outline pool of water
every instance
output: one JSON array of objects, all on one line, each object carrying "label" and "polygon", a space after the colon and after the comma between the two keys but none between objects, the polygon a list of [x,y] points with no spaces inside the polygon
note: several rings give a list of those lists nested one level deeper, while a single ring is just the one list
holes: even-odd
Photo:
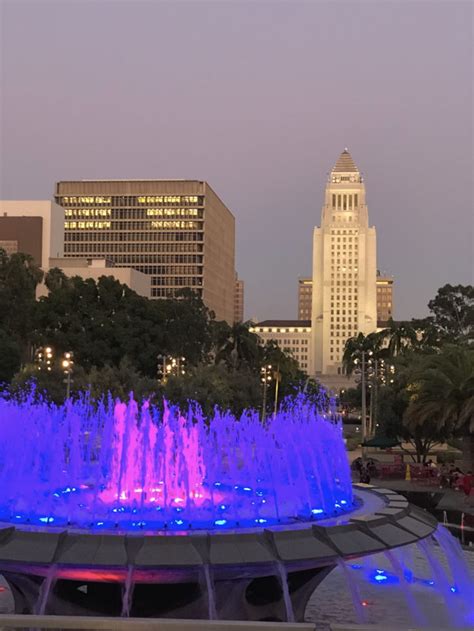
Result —
[{"label": "pool of water", "polygon": [[[437,579],[423,549],[416,545],[398,549],[397,554],[404,569],[404,586],[388,558],[382,554],[352,560],[346,564],[346,568],[338,567],[321,583],[310,599],[306,612],[306,620],[316,623],[318,631],[327,631],[331,624],[378,624],[400,629],[412,629],[415,623],[413,608],[417,608],[421,621],[416,625],[425,628],[441,628],[445,629],[474,628],[474,584],[466,586],[468,594],[458,592],[457,579],[451,575],[448,588],[449,594],[439,587]],[[464,550],[464,556],[471,573],[470,578],[474,577],[474,551]],[[450,577],[450,572],[446,560],[438,546],[433,546],[434,554]],[[360,607],[355,606],[347,581],[353,581]],[[413,598],[411,603],[405,592],[407,587]]]}]

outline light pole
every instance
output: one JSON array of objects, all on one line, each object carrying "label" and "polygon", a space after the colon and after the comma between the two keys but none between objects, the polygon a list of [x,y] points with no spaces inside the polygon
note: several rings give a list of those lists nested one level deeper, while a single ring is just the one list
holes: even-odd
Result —
[{"label": "light pole", "polygon": [[[370,358],[373,354],[373,351],[367,351],[363,350],[361,353],[361,367],[356,369],[354,372],[356,376],[356,383],[361,383],[361,416],[362,452],[363,460],[366,456],[366,447],[364,446],[367,436],[367,412],[366,389],[367,377],[372,376],[371,359],[366,362],[366,353]],[[353,361],[358,367],[359,361],[358,357]]]},{"label": "light pole", "polygon": [[38,370],[42,370],[44,369],[50,372],[52,370],[53,360],[54,353],[52,347],[48,346],[38,348],[35,353],[35,359],[38,365]]},{"label": "light pole", "polygon": [[263,384],[263,392],[262,415],[261,417],[262,421],[265,419],[266,410],[267,394],[267,390],[268,386],[272,379],[271,373],[272,365],[266,365],[261,368],[261,380]]},{"label": "light pole", "polygon": [[158,364],[157,373],[159,381],[163,384],[165,384],[170,375],[181,376],[186,374],[185,366],[186,358],[182,356],[180,357],[175,357],[163,355],[157,355]]},{"label": "light pole", "polygon": [[66,384],[66,399],[69,399],[70,395],[70,390],[72,381],[71,379],[71,375],[74,363],[73,358],[73,353],[70,351],[64,353],[64,357],[62,361],[62,365],[64,372],[66,375],[66,379],[64,380]]},{"label": "light pole", "polygon": [[275,381],[275,389],[274,410],[274,416],[276,416],[278,409],[279,384],[281,380],[281,374],[279,370],[279,363],[277,366],[276,372],[274,373]]}]

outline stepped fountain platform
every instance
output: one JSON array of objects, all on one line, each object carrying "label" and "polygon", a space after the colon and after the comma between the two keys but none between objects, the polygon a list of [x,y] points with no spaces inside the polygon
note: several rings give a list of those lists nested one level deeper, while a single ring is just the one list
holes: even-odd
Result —
[{"label": "stepped fountain platform", "polygon": [[[301,395],[290,401],[278,413],[262,422],[257,411],[245,411],[240,418],[217,410],[210,420],[192,403],[186,415],[174,406],[151,406],[149,402],[91,401],[86,397],[56,407],[34,399],[18,402],[0,399],[0,572],[13,596],[15,612],[33,614],[270,621],[303,621],[307,601],[321,581],[338,565],[344,572],[356,610],[363,606],[347,566],[352,559],[382,553],[389,562],[393,576],[403,586],[406,572],[393,550],[417,544],[427,556],[447,603],[458,594],[468,594],[471,584],[460,553],[439,529],[434,517],[413,506],[395,491],[368,485],[352,485],[340,419],[324,397],[318,406]],[[432,551],[433,541],[438,543],[457,577],[454,595]]]},{"label": "stepped fountain platform", "polygon": [[[287,607],[282,581],[286,581],[294,619],[302,620],[308,599],[319,583],[341,560],[364,556],[414,543],[433,534],[438,522],[427,513],[411,505],[396,492],[367,485],[354,485],[355,508],[349,513],[321,520],[260,528],[174,532],[150,532],[136,533],[104,531],[100,534],[76,529],[67,530],[0,524],[0,567],[23,610],[33,610],[40,596],[40,585],[54,572],[55,590],[48,598],[48,611],[58,614],[105,613],[102,600],[112,598],[117,615],[121,606],[120,587],[133,580],[135,606],[131,603],[131,612],[139,615],[143,608],[142,597],[154,602],[153,615],[205,618],[209,616],[209,608],[224,619],[287,619]],[[213,596],[209,603],[211,581]]]}]

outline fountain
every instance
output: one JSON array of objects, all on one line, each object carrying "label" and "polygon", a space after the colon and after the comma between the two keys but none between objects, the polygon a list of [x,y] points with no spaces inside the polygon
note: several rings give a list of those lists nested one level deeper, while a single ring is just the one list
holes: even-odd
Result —
[{"label": "fountain", "polygon": [[[319,411],[303,396],[291,400],[275,415],[262,423],[257,412],[247,411],[239,418],[217,410],[209,421],[193,403],[185,415],[173,406],[115,402],[110,400],[94,403],[84,397],[57,407],[30,398],[20,403],[0,398],[0,570],[13,591],[16,611],[61,614],[93,614],[262,620],[302,620],[307,602],[319,582],[336,566],[345,568],[345,560],[389,550],[428,539],[436,533],[437,521],[392,491],[364,485],[352,486],[340,422],[330,413]],[[399,562],[389,555],[395,572],[401,573]],[[438,533],[438,542],[448,549],[451,544]]]}]

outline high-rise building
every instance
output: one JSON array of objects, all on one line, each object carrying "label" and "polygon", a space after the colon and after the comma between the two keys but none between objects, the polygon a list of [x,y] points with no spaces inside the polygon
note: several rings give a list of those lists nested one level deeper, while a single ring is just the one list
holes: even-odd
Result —
[{"label": "high-rise building", "polygon": [[174,297],[182,288],[190,288],[202,296],[204,302],[215,314],[217,318],[232,323],[234,319],[235,269],[235,218],[207,182],[192,180],[83,180],[57,182],[55,196],[58,204],[64,207],[65,256],[96,259],[110,259],[116,266],[133,268],[151,276],[151,298]]},{"label": "high-rise building", "polygon": [[50,257],[59,257],[63,256],[64,238],[64,216],[63,209],[52,202],[48,200],[0,200],[0,247],[10,254],[20,252],[31,255],[42,269],[47,269]]},{"label": "high-rise building", "polygon": [[374,227],[369,227],[364,181],[347,148],[340,156],[330,174],[326,187],[324,204],[322,209],[321,226],[314,229],[313,244],[313,278],[312,317],[311,373],[317,375],[336,375],[342,373],[342,359],[344,346],[347,339],[361,332],[365,335],[377,329],[376,293],[376,233]]},{"label": "high-rise building", "polygon": [[377,294],[377,319],[378,327],[386,327],[390,319],[393,319],[393,289],[394,281],[393,277],[382,274],[377,270],[376,286]]},{"label": "high-rise building", "polygon": [[312,311],[312,278],[302,277],[298,279],[298,320],[310,320]]},{"label": "high-rise building", "polygon": [[235,278],[235,287],[234,310],[234,322],[236,323],[244,321],[244,281],[238,278],[237,272]]},{"label": "high-rise building", "polygon": [[[394,277],[383,274],[377,271],[376,285],[377,295],[377,326],[381,328],[385,327],[390,319],[393,318],[394,308],[393,295]],[[312,313],[312,278],[298,278],[298,316],[301,320],[303,316],[307,319],[311,319]]]}]

